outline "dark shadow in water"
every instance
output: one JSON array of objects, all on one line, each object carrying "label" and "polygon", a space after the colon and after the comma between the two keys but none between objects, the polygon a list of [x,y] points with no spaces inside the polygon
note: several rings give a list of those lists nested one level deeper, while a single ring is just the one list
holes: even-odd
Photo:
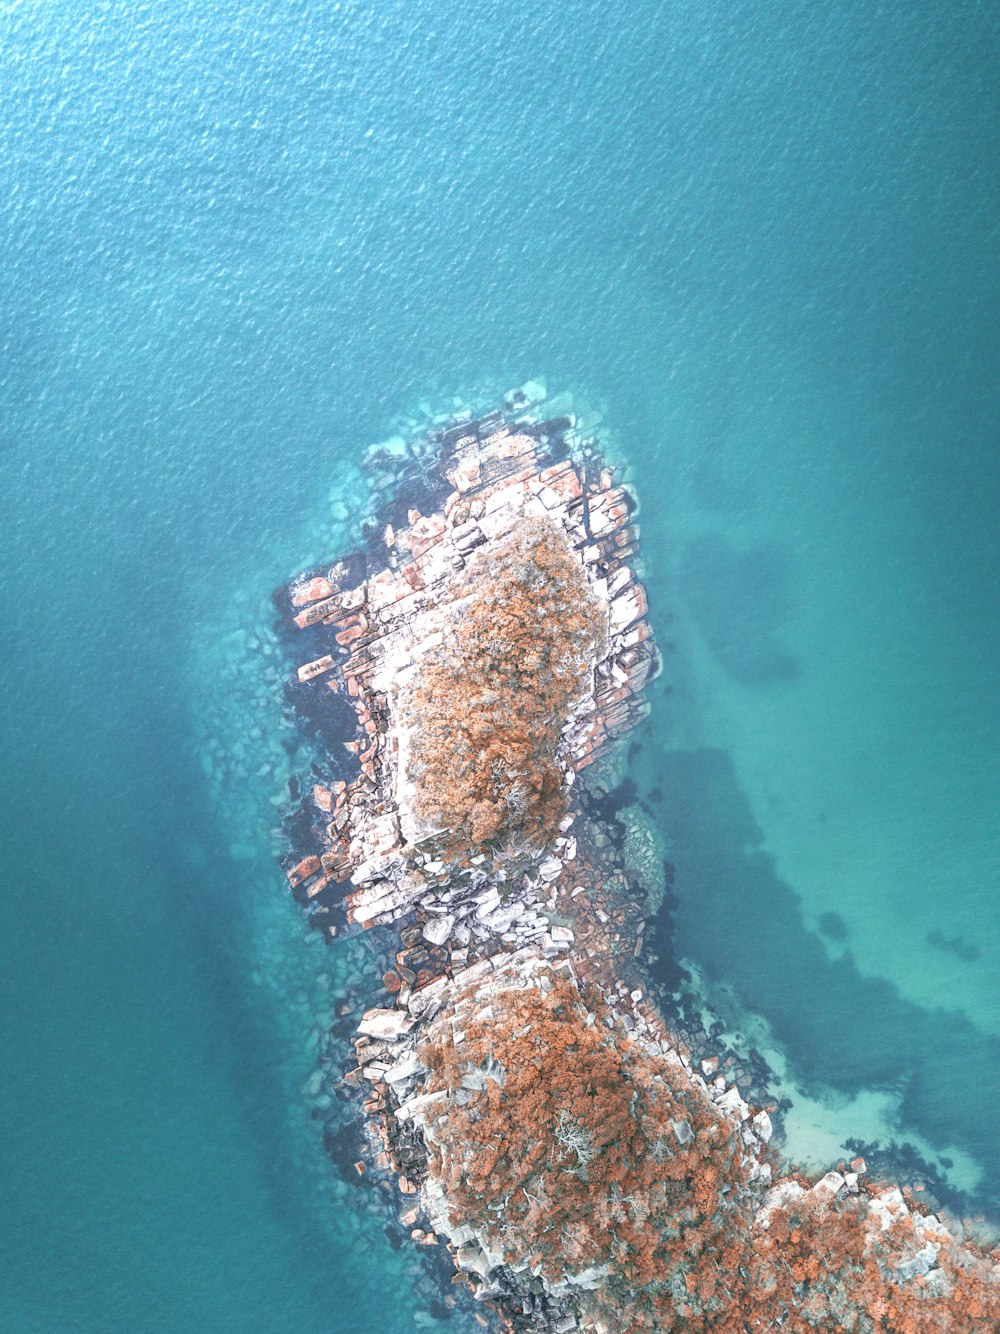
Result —
[{"label": "dark shadow in water", "polygon": [[683,550],[677,582],[690,612],[715,657],[730,675],[744,685],[760,687],[797,678],[800,674],[799,664],[774,639],[791,612],[789,563],[783,550],[765,544],[743,552],[734,550],[718,534],[706,534],[688,543]]},{"label": "dark shadow in water", "polygon": [[834,911],[828,911],[821,915],[818,923],[820,931],[830,939],[837,942],[842,942],[847,940],[849,934],[847,926],[840,914]]},{"label": "dark shadow in water", "polygon": [[962,1012],[926,1009],[903,998],[891,983],[862,975],[849,953],[831,960],[819,937],[804,926],[798,894],[778,876],[773,859],[760,849],[763,837],[725,751],[710,749],[664,754],[650,776],[664,791],[661,821],[672,846],[676,871],[676,950],[698,962],[711,980],[732,984],[748,1008],[766,1016],[800,1076],[852,1094],[866,1087],[903,1088],[901,1132],[910,1127],[938,1146],[957,1145],[974,1156],[987,1169],[983,1204],[1000,1207],[997,1185],[1000,1174],[1000,1040],[978,1030]]},{"label": "dark shadow in water", "polygon": [[962,936],[948,936],[938,928],[927,934],[926,941],[933,947],[958,959],[963,962],[973,962],[979,958],[980,951],[978,946],[968,941]]},{"label": "dark shadow in water", "polygon": [[[199,973],[211,1005],[202,1034],[206,1060],[224,1072],[233,1098],[258,1150],[255,1169],[272,1213],[291,1237],[303,1262],[297,1279],[309,1293],[309,1310],[329,1310],[329,1275],[344,1270],[344,1258],[319,1216],[312,1169],[325,1170],[318,1142],[313,1159],[303,1129],[301,1142],[288,1132],[299,1111],[289,1105],[277,1043],[285,1041],[284,1031],[247,985],[247,971],[257,960],[252,900],[255,895],[286,893],[277,859],[269,876],[256,862],[234,863],[226,852],[229,839],[247,836],[245,830],[219,827],[220,811],[207,803],[205,786],[186,745],[190,718],[183,699],[160,694],[156,709],[148,708],[142,741],[151,788],[143,801],[148,811],[143,840],[136,845],[136,854],[155,867],[175,918],[181,919],[180,935],[200,961]],[[340,1328],[335,1312],[317,1330]],[[300,1116],[308,1116],[304,1100]]]}]

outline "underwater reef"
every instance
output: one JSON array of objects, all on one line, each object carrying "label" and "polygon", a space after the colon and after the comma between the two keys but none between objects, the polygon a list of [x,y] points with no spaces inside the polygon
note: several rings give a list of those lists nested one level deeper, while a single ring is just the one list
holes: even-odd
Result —
[{"label": "underwater reef", "polygon": [[304,727],[315,736],[313,771],[287,821],[286,881],[327,941],[366,933],[373,957],[372,1002],[356,1026],[337,1095],[354,1100],[367,1137],[353,1170],[381,1191],[412,1244],[425,1249],[440,1278],[444,1314],[463,1300],[481,1322],[519,1331],[715,1330],[986,1331],[1000,1323],[998,1259],[908,1191],[869,1175],[861,1157],[812,1179],[784,1164],[776,1149],[778,1112],[759,1079],[672,1027],[649,993],[645,936],[657,873],[655,850],[624,817],[607,769],[647,708],[642,691],[660,668],[638,565],[637,499],[616,478],[595,429],[531,382],[484,416],[465,410],[371,452],[366,463],[383,478],[361,548],[303,573],[275,596],[299,665],[287,691]]}]

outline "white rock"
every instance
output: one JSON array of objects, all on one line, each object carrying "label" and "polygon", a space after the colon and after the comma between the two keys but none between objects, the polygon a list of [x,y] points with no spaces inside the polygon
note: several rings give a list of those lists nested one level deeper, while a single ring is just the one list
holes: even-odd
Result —
[{"label": "white rock", "polygon": [[938,1248],[929,1242],[911,1258],[897,1267],[896,1274],[901,1281],[907,1281],[915,1277],[926,1275],[936,1263],[937,1259]]},{"label": "white rock", "polygon": [[758,1136],[764,1144],[768,1143],[773,1133],[773,1127],[770,1117],[766,1111],[760,1111],[753,1117],[752,1124]]},{"label": "white rock", "polygon": [[746,1120],[750,1114],[750,1109],[740,1094],[735,1084],[717,1099],[717,1103],[720,1108],[737,1116],[740,1121]]},{"label": "white rock", "polygon": [[413,1026],[413,1020],[406,1012],[398,1009],[386,1009],[374,1008],[366,1011],[358,1027],[358,1033],[382,1040],[397,1040],[406,1034]]},{"label": "white rock", "polygon": [[612,632],[621,630],[642,615],[642,606],[639,596],[634,587],[630,587],[610,603],[610,619]]},{"label": "white rock", "polygon": [[596,1289],[611,1269],[607,1264],[600,1266],[590,1266],[576,1274],[567,1276],[563,1281],[572,1287],[581,1288],[589,1290]]},{"label": "white rock", "polygon": [[830,1170],[812,1189],[812,1194],[821,1199],[833,1199],[845,1185],[845,1177],[839,1172]]},{"label": "white rock", "polygon": [[411,1050],[386,1070],[384,1077],[388,1083],[401,1083],[414,1076],[423,1068],[422,1064],[415,1050]]},{"label": "white rock", "polygon": [[690,1124],[687,1120],[674,1120],[672,1124],[675,1136],[680,1144],[684,1145],[690,1142],[694,1136],[692,1128]]},{"label": "white rock", "polygon": [[479,905],[476,912],[477,917],[482,920],[500,906],[501,900],[500,892],[492,886],[487,890],[475,896]]},{"label": "white rock", "polygon": [[449,939],[455,920],[452,915],[446,915],[427,922],[422,928],[422,933],[425,940],[434,945],[442,945]]},{"label": "white rock", "polygon": [[623,565],[613,574],[608,582],[608,592],[611,597],[615,596],[625,588],[632,581],[632,570],[627,566]]},{"label": "white rock", "polygon": [[869,1209],[870,1215],[877,1219],[883,1232],[889,1229],[895,1221],[900,1220],[906,1216],[908,1210],[901,1192],[898,1188],[893,1188],[870,1200]]},{"label": "white rock", "polygon": [[400,1105],[395,1114],[398,1119],[416,1119],[420,1121],[433,1118],[433,1114],[445,1110],[449,1097],[448,1090],[441,1090],[437,1092],[415,1095]]},{"label": "white rock", "polygon": [[539,878],[544,883],[549,883],[555,880],[560,874],[562,870],[562,862],[557,858],[553,856],[548,856],[541,863],[538,869]]},{"label": "white rock", "polygon": [[769,1184],[772,1177],[772,1169],[770,1164],[761,1164],[755,1160],[752,1165],[750,1172],[749,1179],[752,1183],[758,1183]]},{"label": "white rock", "polygon": [[780,1182],[768,1192],[764,1205],[758,1217],[761,1226],[765,1229],[769,1226],[770,1216],[774,1210],[785,1207],[806,1193],[801,1184],[793,1180],[786,1180]]},{"label": "white rock", "polygon": [[[572,932],[568,932],[567,928],[554,927],[542,937],[542,946],[546,957],[552,957],[556,954],[569,948],[573,939]],[[565,932],[569,935],[567,940],[563,935],[556,936],[557,932]]]},{"label": "white rock", "polygon": [[459,1248],[457,1259],[459,1265],[462,1270],[479,1274],[484,1277],[490,1272],[490,1262],[478,1245],[471,1244]]}]

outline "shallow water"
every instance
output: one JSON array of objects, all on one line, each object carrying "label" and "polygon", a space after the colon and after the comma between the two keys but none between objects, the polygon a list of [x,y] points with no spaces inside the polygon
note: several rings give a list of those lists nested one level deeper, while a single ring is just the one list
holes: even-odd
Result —
[{"label": "shallow water", "polygon": [[876,1094],[894,1132],[951,1158],[962,1181],[995,1198],[1000,964],[997,925],[997,435],[996,26],[979,4],[843,5],[835,12],[775,5],[602,6],[286,5],[58,7],[28,0],[0,11],[2,258],[4,821],[0,1059],[8,1141],[0,1166],[0,1325],[12,1330],[410,1330],[410,1275],[357,1203],[339,1203],[298,1090],[310,1057],[290,1043],[300,1014],[315,1022],[314,966],[271,870],[266,828],[240,829],[203,768],[206,718],[215,717],[220,755],[241,743],[214,707],[203,645],[257,611],[271,586],[314,558],[332,484],[354,504],[352,460],[416,402],[537,375],[601,402],[640,487],[653,616],[669,661],[635,767],[678,865],[678,943],[767,1023],[800,1085],[834,1116],[834,1128],[796,1127],[802,1146],[846,1135]]}]

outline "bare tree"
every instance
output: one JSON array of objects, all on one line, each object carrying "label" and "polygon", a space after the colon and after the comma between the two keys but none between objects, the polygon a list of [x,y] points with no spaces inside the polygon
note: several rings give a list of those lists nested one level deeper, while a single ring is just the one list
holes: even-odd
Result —
[{"label": "bare tree", "polygon": [[585,1169],[593,1157],[594,1149],[594,1141],[592,1133],[572,1116],[567,1110],[563,1108],[560,1112],[554,1134],[556,1139],[562,1147],[576,1154],[578,1168]]}]

